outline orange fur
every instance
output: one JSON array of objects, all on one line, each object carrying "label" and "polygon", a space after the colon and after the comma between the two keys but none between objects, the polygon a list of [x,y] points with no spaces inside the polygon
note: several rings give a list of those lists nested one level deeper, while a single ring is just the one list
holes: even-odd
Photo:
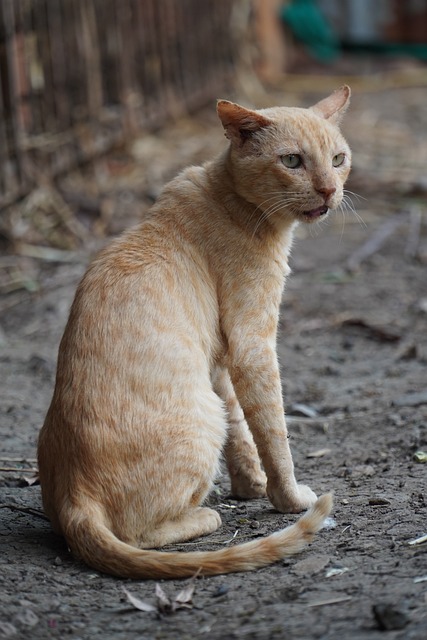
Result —
[{"label": "orange fur", "polygon": [[[275,345],[278,315],[293,232],[297,222],[312,222],[341,203],[343,185],[350,169],[350,152],[337,127],[349,101],[349,88],[343,87],[311,109],[281,108],[253,111],[226,101],[218,102],[218,113],[231,144],[221,156],[202,167],[189,167],[166,187],[146,220],[111,243],[93,262],[79,285],[59,350],[55,391],[39,439],[38,456],[44,507],[56,531],[63,534],[73,552],[96,569],[124,577],[139,578],[184,577],[199,570],[206,575],[253,569],[299,551],[321,526],[332,507],[331,496],[316,497],[310,488],[296,483],[287,434]],[[221,524],[217,512],[202,506],[218,471],[221,452],[225,455],[234,495],[245,499],[266,495],[280,512],[297,512],[312,507],[295,525],[263,539],[219,551],[181,554],[145,550],[211,533]]]}]

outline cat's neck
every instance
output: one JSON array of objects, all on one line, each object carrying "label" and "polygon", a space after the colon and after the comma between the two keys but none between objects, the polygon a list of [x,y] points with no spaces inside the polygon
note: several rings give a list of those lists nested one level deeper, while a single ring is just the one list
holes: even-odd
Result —
[{"label": "cat's neck", "polygon": [[258,240],[287,245],[291,243],[294,229],[297,223],[293,219],[279,216],[271,217],[265,216],[265,212],[261,206],[252,202],[243,194],[239,193],[236,183],[230,151],[226,151],[205,166],[208,183],[214,197],[224,208],[233,222],[241,228],[243,232]]}]

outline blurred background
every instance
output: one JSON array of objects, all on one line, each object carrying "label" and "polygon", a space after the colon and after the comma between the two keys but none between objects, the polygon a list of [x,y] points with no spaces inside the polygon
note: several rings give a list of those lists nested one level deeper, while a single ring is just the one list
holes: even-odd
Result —
[{"label": "blurred background", "polygon": [[427,189],[427,0],[176,0],[0,0],[0,280],[0,290],[12,305],[15,293],[37,290],[44,261],[48,263],[75,260],[71,253],[93,241],[117,232],[138,217],[154,201],[163,184],[184,165],[205,160],[224,146],[215,114],[215,99],[224,96],[251,106],[308,105],[347,81],[353,88],[353,109],[344,130],[354,150],[354,168],[349,188],[363,196],[372,195],[396,207],[396,196],[423,198]]}]

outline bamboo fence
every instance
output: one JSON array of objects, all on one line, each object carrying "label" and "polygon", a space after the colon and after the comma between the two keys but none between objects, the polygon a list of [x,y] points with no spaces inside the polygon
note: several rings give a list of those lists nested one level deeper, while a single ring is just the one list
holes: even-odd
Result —
[{"label": "bamboo fence", "polygon": [[215,97],[230,81],[232,74],[231,0],[0,0],[0,209],[26,193],[42,180],[49,179],[106,150],[138,129],[158,126],[167,118],[198,107]]}]

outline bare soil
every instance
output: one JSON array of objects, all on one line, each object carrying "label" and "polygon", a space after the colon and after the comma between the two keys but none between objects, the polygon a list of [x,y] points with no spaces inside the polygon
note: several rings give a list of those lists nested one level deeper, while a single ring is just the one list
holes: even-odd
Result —
[{"label": "bare soil", "polygon": [[[284,299],[278,348],[297,477],[319,492],[335,491],[334,518],[303,554],[259,571],[196,580],[192,607],[171,612],[140,612],[129,603],[122,587],[145,602],[156,603],[154,582],[121,580],[102,575],[77,562],[42,517],[39,485],[33,484],[36,441],[53,389],[56,352],[75,287],[93,250],[145,210],[165,180],[187,163],[202,161],[223,146],[223,138],[212,109],[153,134],[66,178],[56,186],[88,235],[56,256],[45,252],[40,259],[11,253],[2,260],[3,295],[0,300],[0,468],[0,638],[147,639],[154,638],[380,640],[424,640],[427,636],[427,544],[408,544],[427,533],[426,466],[413,455],[427,449],[427,234],[424,173],[427,138],[427,89],[414,88],[355,95],[345,128],[354,150],[355,171],[348,187],[367,199],[353,200],[363,224],[350,212],[332,215],[325,225],[300,229],[292,254],[292,269]],[[242,503],[230,498],[228,480],[224,474],[210,500],[223,518],[223,527],[211,537],[176,547],[184,552],[195,548],[212,549],[265,535],[294,521],[296,517],[276,513],[266,499]],[[310,103],[312,95],[273,96],[278,103]],[[160,586],[174,597],[189,581],[169,581]],[[15,234],[31,243],[31,230],[21,224]],[[22,286],[10,286],[12,269],[22,281]],[[14,211],[15,220],[23,216],[24,202]]]}]

